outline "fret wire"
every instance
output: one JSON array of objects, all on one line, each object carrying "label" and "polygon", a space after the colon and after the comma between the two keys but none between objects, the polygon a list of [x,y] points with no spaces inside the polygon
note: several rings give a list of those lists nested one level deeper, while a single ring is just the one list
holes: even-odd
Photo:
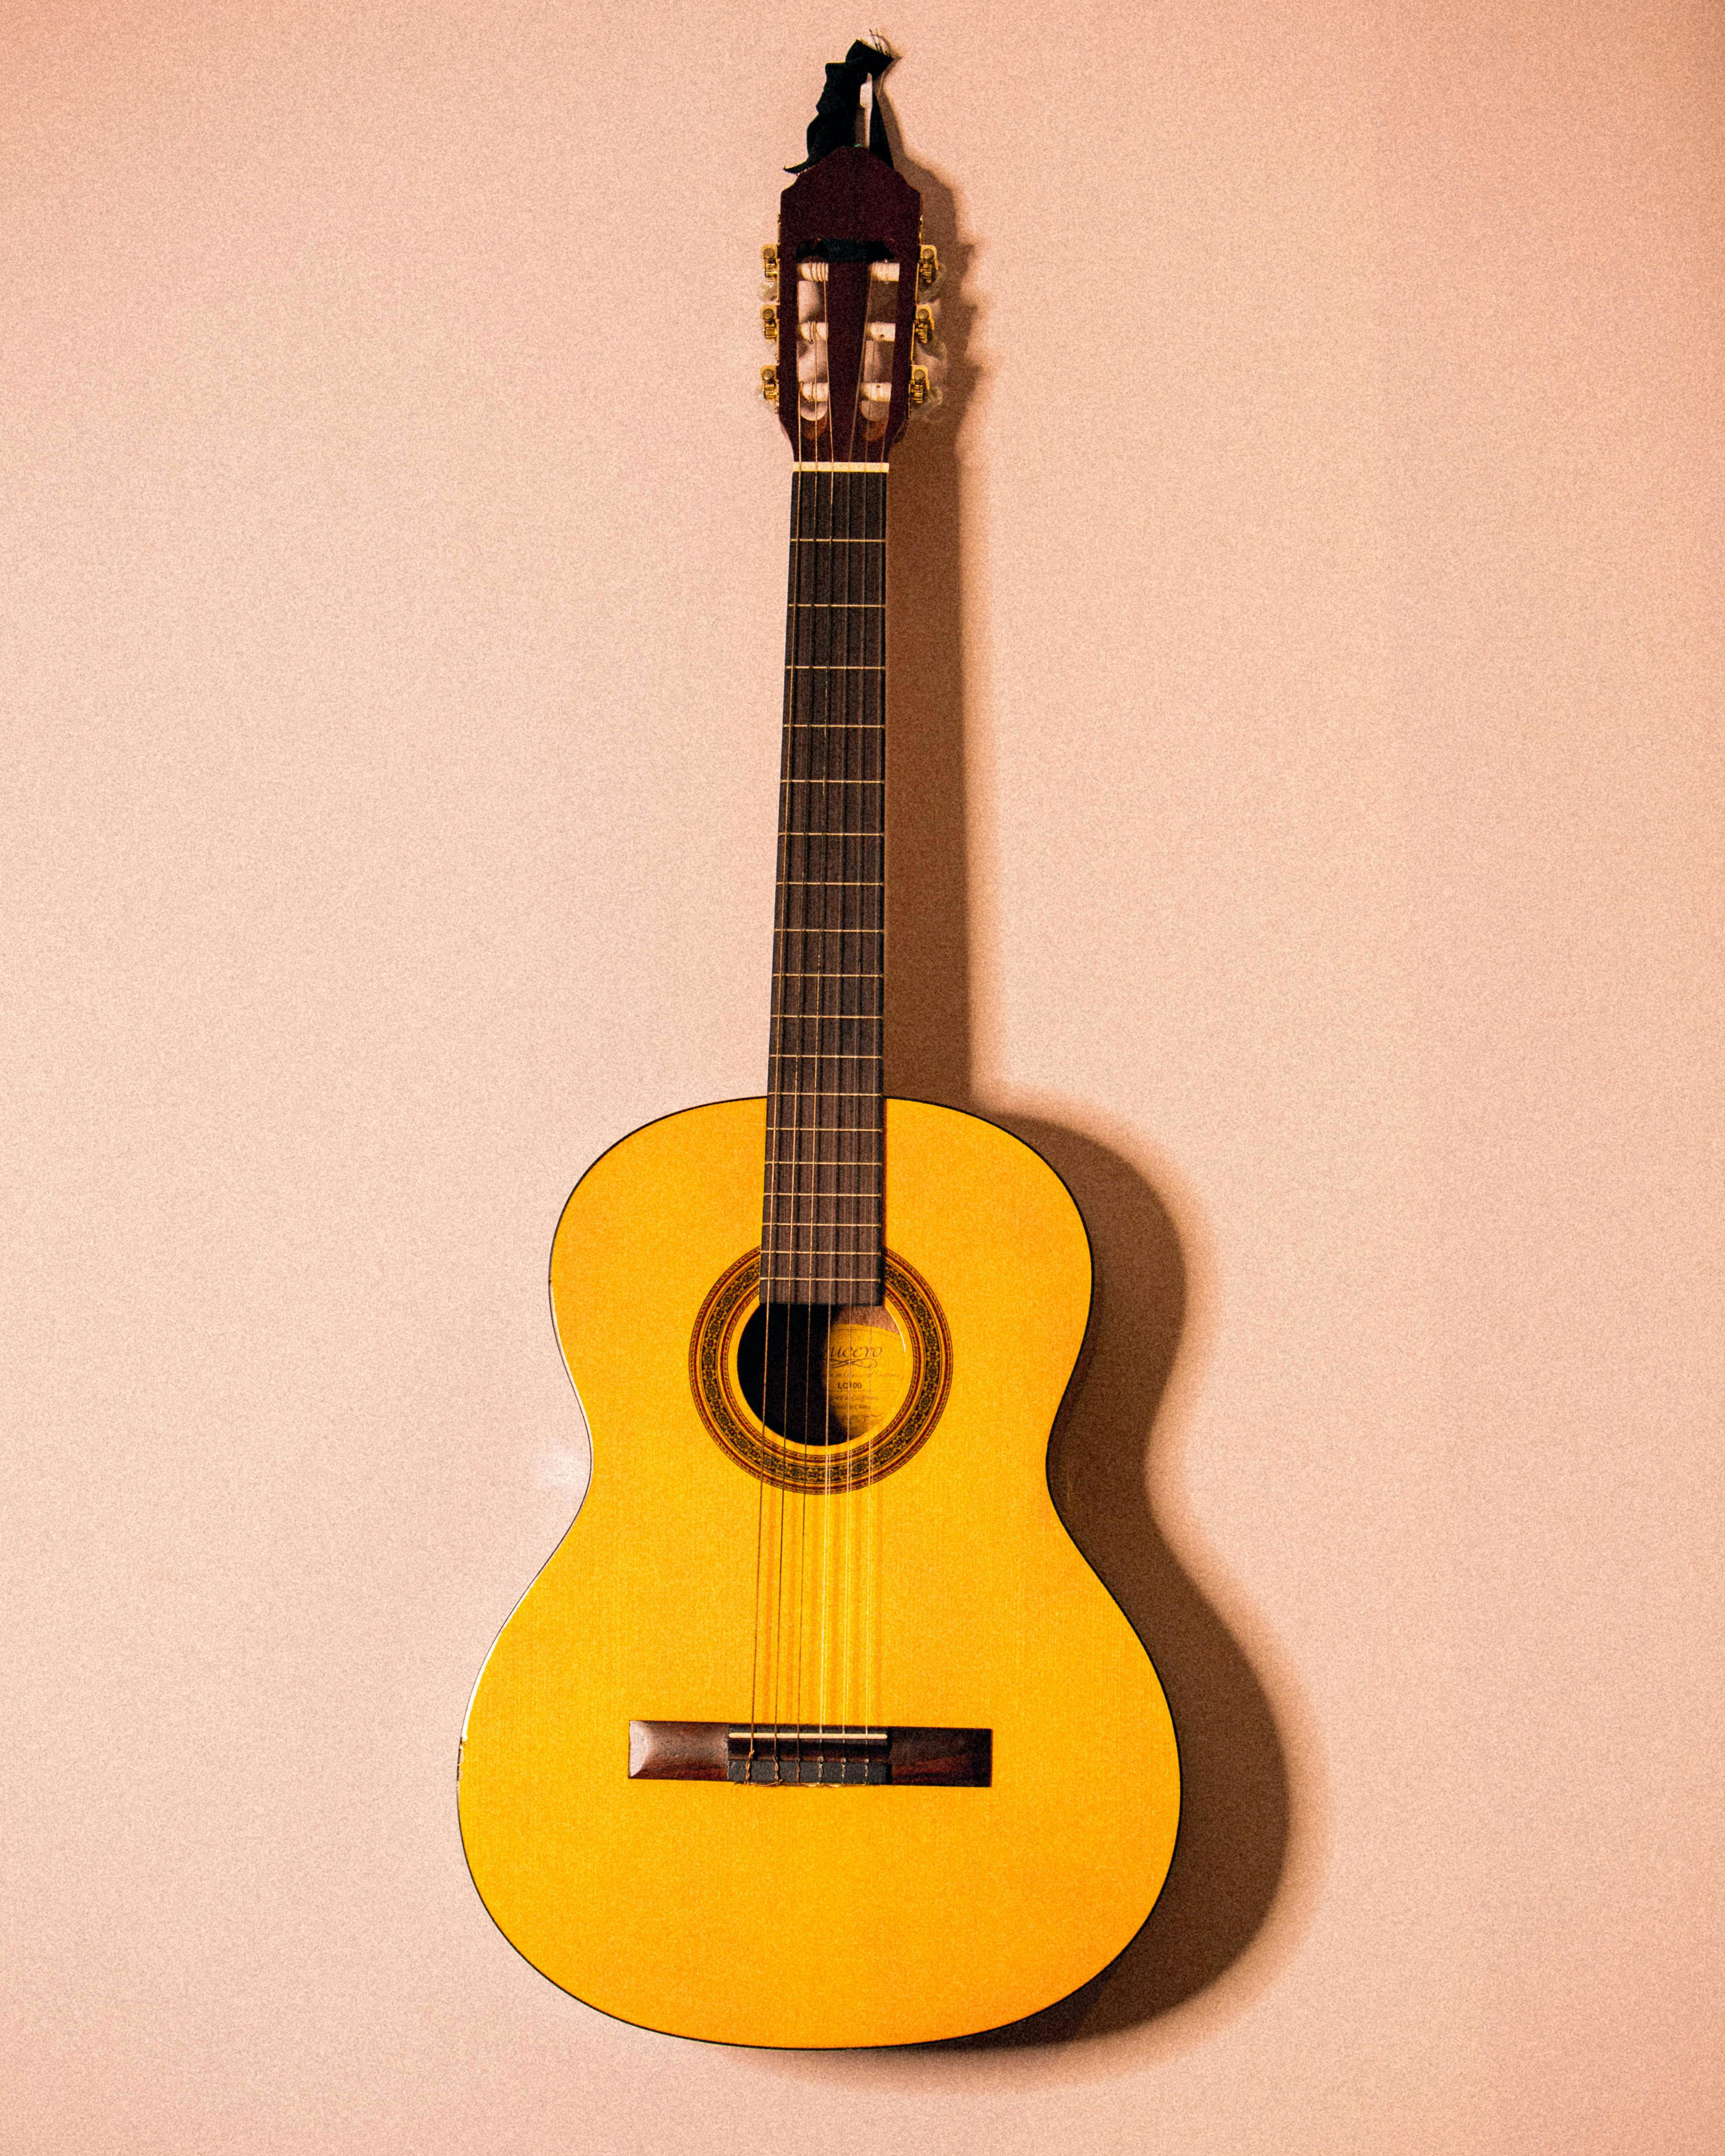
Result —
[{"label": "fret wire", "polygon": [[821,1209],[850,1209],[850,1217],[839,1225],[870,1225],[870,1215],[877,1215],[882,1201],[879,1190],[851,1193],[824,1192],[798,1194],[794,1199],[783,1196],[771,1209],[776,1214],[788,1205],[795,1217],[795,1221],[775,1219],[765,1224],[776,1233],[778,1228],[819,1221]]},{"label": "fret wire", "polygon": [[[814,1105],[817,1111],[812,1119],[799,1116],[788,1116],[782,1113],[771,1120],[768,1133],[801,1132],[837,1139],[842,1137],[880,1137],[881,1126],[878,1117],[860,1123],[843,1123],[821,1118],[818,1111],[819,1106],[804,1096],[797,1097],[794,1106],[805,1109]],[[793,1105],[787,1099],[785,1106]]]},{"label": "fret wire", "polygon": [[[824,1200],[829,1197],[848,1204],[879,1198],[879,1159],[858,1159],[851,1161],[796,1163],[812,1171],[818,1165],[824,1173],[849,1173],[868,1180],[850,1189],[810,1188],[805,1181],[794,1190],[782,1188],[774,1204],[800,1203],[816,1196]],[[878,1138],[878,1129],[865,1134]],[[783,1162],[779,1164],[788,1167],[793,1163]]]},{"label": "fret wire", "polygon": [[829,1287],[880,1287],[880,1272],[832,1272],[824,1265],[814,1265],[805,1272],[792,1272],[775,1265],[771,1272],[762,1272],[768,1286],[767,1302],[856,1302],[856,1296],[829,1296],[790,1294],[772,1295],[773,1287],[786,1289]]},{"label": "fret wire", "polygon": [[[855,1272],[848,1261],[842,1271],[837,1270],[838,1253],[830,1259],[811,1254],[811,1248],[792,1235],[782,1241],[776,1236],[763,1237],[763,1251],[779,1260],[788,1259],[808,1267],[816,1277],[867,1278],[870,1275]],[[809,1224],[815,1226],[836,1224]],[[847,1261],[852,1254],[844,1253]]]},{"label": "fret wire", "polygon": [[813,1225],[839,1226],[865,1230],[879,1225],[883,1200],[877,1176],[875,1188],[868,1191],[846,1193],[821,1192],[817,1195],[804,1190],[793,1200],[783,1191],[763,1210],[762,1233],[773,1239]]},{"label": "fret wire", "polygon": [[815,1217],[811,1209],[844,1209],[860,1219],[866,1210],[879,1209],[883,1199],[877,1180],[872,1187],[848,1191],[832,1189],[802,1190],[794,1194],[782,1192],[768,1209],[773,1212],[788,1206],[801,1219]]},{"label": "fret wire", "polygon": [[794,1213],[785,1211],[786,1200],[783,1195],[762,1218],[763,1237],[775,1243],[810,1226],[826,1226],[865,1230],[879,1227],[882,1199],[878,1190],[871,1193],[846,1194],[843,1204],[855,1209],[840,1214],[828,1204],[834,1194],[822,1193],[818,1199],[806,1194],[798,1199]]},{"label": "fret wire", "polygon": [[846,1209],[861,1224],[866,1224],[861,1209],[877,1209],[882,1202],[881,1178],[879,1173],[880,1163],[865,1163],[871,1178],[867,1185],[845,1190],[824,1188],[811,1188],[806,1183],[793,1192],[783,1187],[763,1209],[763,1226],[773,1226],[773,1216],[790,1209],[795,1210],[799,1221],[810,1219],[810,1208]]},{"label": "fret wire", "polygon": [[786,1091],[776,1096],[768,1122],[768,1136],[802,1131],[836,1140],[854,1138],[879,1141],[884,1121],[879,1115],[866,1115],[860,1121],[846,1121],[820,1113],[821,1104],[807,1092]]},{"label": "fret wire", "polygon": [[783,1188],[770,1204],[797,1204],[830,1199],[847,1204],[879,1202],[880,1196],[879,1160],[820,1163],[826,1173],[849,1172],[868,1178],[866,1182],[850,1189],[810,1188],[805,1183],[794,1191]]}]

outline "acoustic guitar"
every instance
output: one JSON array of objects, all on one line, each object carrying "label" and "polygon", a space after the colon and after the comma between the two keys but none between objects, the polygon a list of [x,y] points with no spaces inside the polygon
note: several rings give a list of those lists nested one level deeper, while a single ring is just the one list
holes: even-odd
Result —
[{"label": "acoustic guitar", "polygon": [[1064,1997],[1119,1953],[1146,1919],[1171,1861],[1179,1799],[1176,1741],[1161,1686],[1141,1642],[1063,1530],[1046,1483],[1050,1429],[1086,1332],[1092,1279],[1086,1234],[1072,1197],[1034,1150],[983,1118],[882,1091],[888,459],[927,380],[912,347],[932,336],[928,296],[939,265],[920,237],[920,201],[877,142],[830,149],[783,192],[767,321],[779,355],[765,379],[793,452],[778,841],[767,1095],[675,1113],[620,1140],[581,1178],[556,1229],[549,1277],[555,1327],[592,1436],[592,1481],[575,1521],[490,1649],[470,1706],[458,1774],[460,1828],[474,1882],[501,1932],[536,1969],[583,2002],[647,2029],[741,2045],[817,2048],[907,2044],[993,2029]]}]

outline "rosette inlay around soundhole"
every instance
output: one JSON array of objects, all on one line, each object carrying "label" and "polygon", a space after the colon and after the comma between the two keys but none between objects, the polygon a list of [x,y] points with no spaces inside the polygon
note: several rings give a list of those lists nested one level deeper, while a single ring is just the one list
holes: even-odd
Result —
[{"label": "rosette inlay around soundhole", "polygon": [[[695,1325],[689,1353],[691,1389],[704,1424],[720,1447],[747,1471],[775,1486],[794,1491],[843,1491],[875,1481],[905,1464],[929,1438],[944,1406],[950,1383],[952,1345],[945,1319],[927,1284],[916,1270],[888,1250],[885,1254],[886,1329],[876,1314],[829,1313],[759,1301],[760,1252],[751,1249],[730,1265],[707,1294]],[[783,1404],[799,1409],[817,1385],[822,1411],[814,1417],[782,1412],[768,1369],[782,1369],[783,1342],[799,1325],[802,1364],[792,1363],[798,1398]],[[772,1328],[786,1327],[775,1342]]]}]

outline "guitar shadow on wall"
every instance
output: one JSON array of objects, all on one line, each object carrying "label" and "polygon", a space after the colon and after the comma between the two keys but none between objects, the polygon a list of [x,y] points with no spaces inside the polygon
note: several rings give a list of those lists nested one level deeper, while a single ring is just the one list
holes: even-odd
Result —
[{"label": "guitar shadow on wall", "polygon": [[[1301,1721],[1293,1686],[1278,1681],[1281,1722],[1251,1661],[1162,1534],[1145,1487],[1152,1435],[1189,1317],[1188,1262],[1169,1209],[1139,1168],[1093,1134],[977,1098],[973,1075],[970,917],[967,860],[963,545],[964,477],[955,442],[981,372],[968,355],[975,309],[965,290],[971,256],[951,187],[901,154],[891,127],[898,167],[922,195],[924,235],[940,252],[943,409],[916,434],[894,478],[893,519],[916,543],[893,552],[889,571],[893,636],[888,1091],[983,1113],[1034,1146],[1067,1183],[1087,1223],[1096,1265],[1096,1303],[1083,1358],[1058,1423],[1050,1458],[1050,1484],[1071,1533],[1150,1650],[1169,1697],[1181,1753],[1183,1815],[1168,1883],[1145,1926],[1113,1964],[1068,1999],[1008,2028],[927,2049],[940,2053],[1043,2048],[1141,2029],[1212,1986],[1283,1917],[1291,1916],[1296,1810],[1285,1732]],[[1301,1774],[1300,1848],[1317,1794],[1316,1766]]]}]

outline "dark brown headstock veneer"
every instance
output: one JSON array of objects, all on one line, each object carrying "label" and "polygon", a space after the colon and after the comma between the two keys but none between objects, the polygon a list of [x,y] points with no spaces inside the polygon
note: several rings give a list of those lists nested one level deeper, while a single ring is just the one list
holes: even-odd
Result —
[{"label": "dark brown headstock veneer", "polygon": [[[921,197],[891,167],[864,148],[839,148],[812,166],[781,195],[779,240],[779,418],[799,459],[881,461],[902,432],[910,411],[910,382],[920,249]],[[870,312],[870,267],[880,262],[896,265],[891,401],[883,424],[862,446],[863,424],[856,424],[856,393],[860,385],[865,323]],[[798,267],[803,261],[825,264],[829,416],[824,425],[799,413]]]}]

